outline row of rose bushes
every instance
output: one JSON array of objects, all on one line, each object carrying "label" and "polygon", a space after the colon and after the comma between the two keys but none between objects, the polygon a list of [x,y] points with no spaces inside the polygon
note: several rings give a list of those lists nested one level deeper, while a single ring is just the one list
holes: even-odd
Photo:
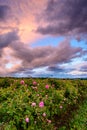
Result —
[{"label": "row of rose bushes", "polygon": [[6,87],[2,86],[0,86],[0,127],[1,129],[10,130],[41,130],[45,129],[48,130],[55,129],[54,126],[55,126],[53,118],[55,114],[61,117],[62,113],[63,114],[67,111],[67,107],[68,107],[71,105],[77,105],[77,101],[79,100],[81,96],[85,97],[86,96],[87,82],[86,80],[68,80],[48,79],[14,79],[2,79],[1,83],[4,83],[3,80],[7,83],[7,81],[8,81],[10,85]]}]

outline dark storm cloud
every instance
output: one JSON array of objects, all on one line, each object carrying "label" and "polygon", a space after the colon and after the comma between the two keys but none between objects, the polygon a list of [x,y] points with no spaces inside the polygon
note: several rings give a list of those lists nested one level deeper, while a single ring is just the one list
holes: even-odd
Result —
[{"label": "dark storm cloud", "polygon": [[12,30],[14,31],[3,34],[0,35],[0,58],[2,56],[3,50],[3,49],[7,47],[11,44],[12,44],[12,42],[19,40],[18,33],[17,35],[17,30]]},{"label": "dark storm cloud", "polygon": [[[41,67],[47,67],[48,65],[48,69],[47,71],[62,72],[66,73],[69,72],[69,69],[66,70],[66,69],[59,67],[57,68],[56,66],[63,63],[67,63],[72,62],[72,60],[82,55],[83,55],[83,51],[81,47],[75,47],[71,46],[71,45],[68,40],[63,41],[58,44],[59,45],[55,47],[51,46],[48,46],[32,48],[29,46],[21,42],[18,35],[18,30],[12,30],[14,31],[1,35],[0,36],[0,53],[3,54],[3,49],[7,47],[12,50],[12,52],[11,56],[14,60],[14,58],[20,61],[20,65],[17,67],[12,68],[11,73],[9,72],[10,75],[26,75],[34,75],[36,73],[33,69]],[[4,64],[3,62],[2,65]]]},{"label": "dark storm cloud", "polygon": [[21,67],[20,68],[16,68],[18,69],[14,72],[19,73],[21,73],[19,72],[26,74],[33,74],[35,72],[33,70],[25,67],[26,68]]},{"label": "dark storm cloud", "polygon": [[61,72],[66,73],[67,73],[72,71],[76,69],[72,68],[67,68],[69,69],[66,68],[55,65],[56,66],[49,66],[47,69],[47,71],[51,71],[57,73],[55,72],[59,73],[63,73]]},{"label": "dark storm cloud", "polygon": [[66,70],[58,66],[49,66],[47,70],[49,71],[58,72],[64,72]]},{"label": "dark storm cloud", "polygon": [[31,68],[31,70],[27,68],[19,68],[16,70],[14,70],[14,72],[9,73],[9,76],[16,76],[27,77],[31,77],[31,75],[35,73]]},{"label": "dark storm cloud", "polygon": [[[23,43],[19,42],[21,43],[17,42],[19,43],[13,44],[15,43],[11,44],[11,49],[12,47],[15,53],[14,52],[14,56],[18,57],[18,58],[23,60],[23,64],[27,64],[25,63],[32,64],[30,63],[35,62],[37,63],[32,65],[34,66],[31,67],[37,66],[35,65],[37,64],[38,65],[39,65],[43,63],[43,58],[44,58],[50,55],[51,53],[54,49],[51,47],[43,47],[31,48],[27,46],[26,47]],[[44,64],[45,66],[45,63]]]},{"label": "dark storm cloud", "polygon": [[[35,68],[44,67],[49,66],[49,69],[53,69],[51,68],[53,67],[50,68],[50,66],[59,64],[72,62],[72,59],[79,57],[80,54],[80,57],[83,51],[81,47],[75,47],[71,46],[71,45],[68,40],[66,40],[58,44],[59,45],[55,47],[51,46],[48,46],[32,48],[29,46],[21,42],[20,41],[18,34],[18,30],[14,30],[11,32],[9,32],[5,34],[1,35],[0,36],[0,54],[3,54],[3,49],[7,47],[12,50],[14,50],[11,52],[13,52],[11,56],[12,57],[16,59],[16,58],[20,60],[18,61],[21,61],[21,65],[19,67],[15,68],[14,67],[12,72],[26,74],[24,73],[28,74],[26,73],[32,74],[33,72],[32,70]],[[60,68],[52,68],[58,71],[64,71],[62,70],[64,69]]]},{"label": "dark storm cloud", "polygon": [[10,11],[10,7],[6,5],[0,5],[0,21],[3,21],[7,19]]},{"label": "dark storm cloud", "polygon": [[87,72],[87,65],[83,66],[80,68],[80,71],[85,72]]},{"label": "dark storm cloud", "polygon": [[61,35],[66,35],[68,34],[72,35],[77,34],[84,35],[82,34],[87,34],[87,0],[48,0],[48,3],[46,8],[42,16],[42,17],[39,18],[43,19],[47,24],[47,26],[43,27],[44,26],[39,26],[37,30],[37,32],[40,32],[42,34]]},{"label": "dark storm cloud", "polygon": [[33,69],[34,68],[48,66],[56,64],[64,63],[69,62],[71,62],[73,58],[79,57],[78,56],[77,54],[82,52],[82,48],[78,47],[74,48],[76,47],[72,47],[68,41],[64,41],[62,42],[56,47],[49,46],[41,47],[31,48],[26,46],[22,43],[17,42],[10,45],[10,47],[14,50],[14,54],[13,56],[18,58],[22,60],[22,66],[25,67],[25,66]]},{"label": "dark storm cloud", "polygon": [[17,34],[17,31],[13,30],[14,31],[3,34],[0,35],[0,49],[1,49],[8,46],[10,44],[14,41],[19,40],[19,38]]}]

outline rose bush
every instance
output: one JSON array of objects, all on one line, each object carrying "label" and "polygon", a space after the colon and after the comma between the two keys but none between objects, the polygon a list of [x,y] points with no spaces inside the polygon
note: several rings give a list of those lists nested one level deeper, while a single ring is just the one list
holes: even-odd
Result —
[{"label": "rose bush", "polygon": [[[86,96],[86,92],[85,92],[87,88],[87,81],[83,80],[79,82],[76,80],[72,82],[72,80],[65,80],[61,82],[61,80],[55,79],[50,79],[52,80],[46,79],[42,79],[44,80],[38,79],[35,80],[35,81],[32,79],[22,79],[24,80],[16,79],[11,79],[11,81],[10,82],[10,78],[8,82],[11,84],[7,87],[1,87],[0,85],[0,129],[11,130],[43,130],[45,129],[50,130],[54,129],[54,116],[56,115],[61,117],[65,112],[66,114],[67,109],[69,106],[74,104],[75,106],[77,103],[77,102],[81,96],[85,97]],[[60,86],[57,86],[57,82],[59,82],[58,85],[63,82],[64,83]],[[37,87],[37,90],[39,91],[36,91],[35,87]],[[82,82],[83,87],[79,85],[81,85]],[[34,88],[32,87],[34,84]],[[51,81],[53,80],[54,82]]]}]

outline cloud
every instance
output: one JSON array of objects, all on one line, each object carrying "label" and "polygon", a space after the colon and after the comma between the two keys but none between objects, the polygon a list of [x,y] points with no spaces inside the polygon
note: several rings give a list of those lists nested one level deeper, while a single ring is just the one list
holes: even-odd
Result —
[{"label": "cloud", "polygon": [[16,30],[12,30],[14,31],[3,34],[0,35],[0,57],[1,57],[3,53],[3,49],[9,46],[11,46],[9,45],[16,41],[19,40],[19,37],[17,33],[19,32]]},{"label": "cloud", "polygon": [[[81,40],[81,36],[84,38],[87,34],[87,14],[86,16],[87,8],[87,4],[86,0],[71,0],[73,1],[67,0],[31,0],[31,2],[26,0],[21,0],[21,3],[19,0],[15,0],[14,2],[11,0],[0,0],[0,75],[32,75],[44,75],[42,74],[47,75],[52,72],[52,73],[56,74],[56,72],[60,73],[64,73],[66,74],[70,72],[77,74],[78,71],[74,70],[72,70],[69,66],[70,65],[74,63],[74,60],[82,58],[86,58],[87,52],[86,48],[82,47],[81,49],[81,47],[72,46],[70,42],[67,37],[64,37],[68,39],[61,42],[57,44],[59,45],[55,46],[50,46],[54,44],[52,39],[52,44],[48,43],[50,45],[45,47],[46,43],[42,48],[42,46],[34,47],[34,48],[30,46],[33,42],[35,43],[39,42],[37,40],[49,35],[56,36],[75,36],[78,40]],[[63,64],[69,64],[67,69],[59,66]],[[39,72],[38,71],[39,67],[40,68],[44,70]],[[43,69],[44,67],[48,67],[47,71]],[[45,43],[44,40],[40,43]],[[77,69],[76,65],[75,68]],[[35,71],[33,70],[38,69]],[[32,31],[35,30],[37,31]],[[79,70],[80,72],[80,67]]]},{"label": "cloud", "polygon": [[22,67],[16,69],[16,70],[9,72],[9,76],[12,76],[15,77],[13,76],[18,77],[31,77],[35,72],[33,70],[26,68],[20,68]]},{"label": "cloud", "polygon": [[87,72],[87,65],[85,65],[81,67],[80,70],[80,71],[85,72]]},{"label": "cloud", "polygon": [[0,49],[1,49],[8,46],[10,44],[14,41],[19,40],[18,33],[17,35],[17,30],[12,30],[14,31],[3,34],[0,35]]},{"label": "cloud", "polygon": [[84,35],[82,34],[87,35],[87,14],[86,16],[87,8],[87,1],[85,0],[62,0],[64,1],[60,0],[48,0],[48,3],[46,8],[42,15],[42,17],[40,16],[41,20],[42,18],[44,22],[43,23],[46,23],[44,27],[43,24],[42,25],[38,27],[37,32],[38,32],[45,35],[48,34],[57,36],[60,35],[70,35],[75,36],[77,34],[78,36],[78,34],[83,36]]},{"label": "cloud", "polygon": [[3,22],[1,21],[5,21],[9,18],[8,17],[10,11],[10,7],[6,5],[0,5],[0,21]]},{"label": "cloud", "polygon": [[[31,0],[31,2],[26,0],[21,0],[21,3],[19,0],[15,0],[14,2],[11,0],[0,0],[0,6],[4,8],[3,10],[4,14],[2,21],[1,23],[0,21],[0,33],[5,33],[12,30],[12,29],[17,28],[19,29],[19,34],[21,41],[27,44],[27,43],[29,44],[30,42],[30,44],[34,41],[35,41],[40,38],[41,38],[41,35],[37,33],[37,34],[32,30],[36,30],[38,23],[36,22],[38,18],[37,18],[39,14],[41,14],[44,9],[47,2],[47,0],[43,1],[45,0],[36,0],[38,1],[34,0]],[[6,12],[5,7],[5,6],[9,8],[9,11]],[[7,13],[8,12],[10,13]]]},{"label": "cloud", "polygon": [[58,66],[49,66],[47,70],[49,71],[58,72],[64,72],[65,70],[65,69]]},{"label": "cloud", "polygon": [[57,65],[51,65],[53,66],[48,66],[47,71],[50,72],[48,71],[52,72],[52,74],[58,73],[56,74],[63,74],[61,73],[66,74],[70,74],[68,73],[75,70],[75,68],[67,66],[69,67],[67,68],[63,66]]},{"label": "cloud", "polygon": [[[65,40],[59,43],[56,47],[50,46],[38,47],[32,48],[28,45],[27,45],[20,41],[20,39],[18,35],[18,30],[12,30],[14,31],[1,35],[0,36],[0,49],[2,50],[1,65],[0,75],[19,75],[21,76],[26,75],[24,76],[28,75],[28,76],[37,74],[34,70],[35,68],[44,67],[48,67],[48,69],[46,71],[62,72],[66,73],[72,70],[70,69],[65,69],[61,67],[58,67],[58,65],[66,63],[68,63],[72,62],[73,59],[77,58],[82,55],[83,55],[83,51],[81,47],[75,47],[71,46],[70,42],[67,40]],[[13,64],[12,65],[10,69],[8,68],[6,68],[6,64],[8,64],[9,63]],[[5,60],[6,58],[7,56],[7,60]],[[4,72],[3,70],[4,68]]]},{"label": "cloud", "polygon": [[0,1],[0,37],[2,37],[2,35],[6,35],[5,34],[13,31],[14,30],[18,29],[19,21],[14,12],[13,13],[12,5],[11,7],[9,0],[8,2],[6,1]]},{"label": "cloud", "polygon": [[83,59],[85,60],[83,61],[87,61],[87,57]]},{"label": "cloud", "polygon": [[48,66],[58,64],[67,63],[71,62],[73,58],[77,58],[78,57],[78,53],[81,53],[82,52],[82,48],[78,47],[72,47],[68,41],[67,40],[62,42],[56,47],[48,46],[43,47],[39,47],[33,48],[29,47],[22,43],[17,42],[14,44],[13,42],[10,46],[12,50],[13,48],[14,53],[13,56],[18,58],[22,61],[22,65],[20,66],[25,67],[25,66],[32,69],[34,68]]}]

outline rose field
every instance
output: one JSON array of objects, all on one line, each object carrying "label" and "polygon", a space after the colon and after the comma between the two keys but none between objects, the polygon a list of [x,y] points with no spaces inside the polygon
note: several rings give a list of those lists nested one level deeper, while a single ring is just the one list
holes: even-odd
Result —
[{"label": "rose field", "polygon": [[85,79],[63,79],[43,78],[0,78],[0,130],[86,130],[87,128],[87,80]]}]

